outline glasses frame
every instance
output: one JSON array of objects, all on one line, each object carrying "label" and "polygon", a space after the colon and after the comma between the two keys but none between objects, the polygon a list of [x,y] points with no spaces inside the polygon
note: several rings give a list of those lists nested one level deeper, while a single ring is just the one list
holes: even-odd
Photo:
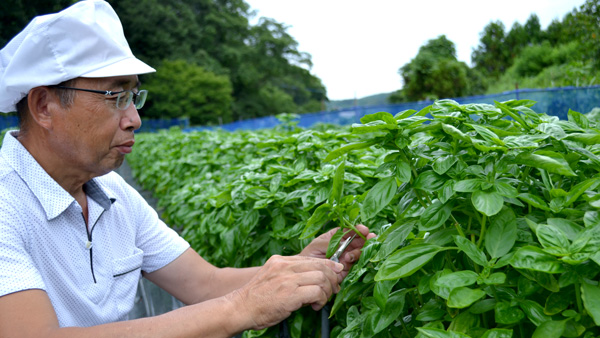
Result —
[{"label": "glasses frame", "polygon": [[[117,100],[116,105],[117,109],[126,110],[130,105],[133,102],[136,109],[141,109],[144,105],[147,96],[148,90],[139,90],[137,93],[132,90],[113,91],[107,90],[105,91],[63,86],[56,85],[52,85],[47,87],[62,89],[82,91],[91,93],[102,94],[106,96],[112,96],[117,95]],[[120,102],[124,94],[129,92],[133,95],[127,97],[127,101],[124,107],[120,108]]]}]

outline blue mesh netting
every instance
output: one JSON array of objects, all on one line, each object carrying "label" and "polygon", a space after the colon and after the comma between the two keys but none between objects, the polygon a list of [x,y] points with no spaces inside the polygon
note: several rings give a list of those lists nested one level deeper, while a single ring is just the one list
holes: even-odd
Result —
[{"label": "blue mesh netting", "polygon": [[154,132],[161,129],[168,129],[175,126],[179,127],[183,129],[189,127],[189,118],[173,118],[171,119],[142,119],[142,124],[140,128],[135,132]]},{"label": "blue mesh netting", "polygon": [[[496,101],[500,102],[515,99],[528,99],[538,102],[532,107],[535,112],[546,113],[566,120],[569,109],[586,114],[596,107],[600,107],[600,85],[587,87],[569,87],[542,89],[524,89],[495,94],[457,98],[453,99],[461,104],[472,103],[487,103],[492,104]],[[329,123],[339,125],[348,125],[354,123],[359,123],[362,116],[382,111],[394,114],[409,109],[419,110],[433,103],[433,100],[407,103],[369,106],[358,106],[332,111],[325,111],[300,115],[298,125],[302,127],[309,127],[317,123]],[[274,127],[280,123],[274,116],[238,121],[220,126],[222,129],[233,131],[239,129],[246,129],[253,130]],[[192,127],[183,130],[189,131],[207,128]]]},{"label": "blue mesh netting", "polygon": [[[457,98],[453,99],[461,104],[472,103],[486,103],[493,104],[495,100],[500,102],[515,99],[529,99],[537,102],[533,107],[534,111],[567,119],[567,114],[569,109],[586,114],[596,107],[600,107],[600,85],[586,87],[570,87],[539,89],[524,89],[495,94]],[[433,100],[407,103],[369,106],[358,106],[332,111],[326,111],[304,114],[299,117],[298,125],[306,128],[318,123],[327,123],[339,125],[348,125],[354,123],[359,123],[362,116],[382,111],[394,114],[409,109],[419,110],[433,103]],[[185,131],[211,129],[211,127],[189,127],[189,119],[185,118],[176,119],[144,119],[142,125],[138,132],[152,132],[162,129],[166,129],[176,126],[181,128]],[[274,116],[260,118],[238,121],[220,126],[220,128],[231,131],[242,129],[254,130],[274,127],[280,123]],[[17,127],[18,123],[17,117],[12,115],[0,116],[0,130]]]}]

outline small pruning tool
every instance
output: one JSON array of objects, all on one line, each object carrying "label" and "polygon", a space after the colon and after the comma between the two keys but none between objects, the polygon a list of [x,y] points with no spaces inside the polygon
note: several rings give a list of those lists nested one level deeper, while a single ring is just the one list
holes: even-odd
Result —
[{"label": "small pruning tool", "polygon": [[356,232],[353,236],[349,237],[341,243],[339,247],[335,253],[334,253],[330,259],[331,260],[337,263],[339,263],[339,259],[345,250],[356,236]]}]

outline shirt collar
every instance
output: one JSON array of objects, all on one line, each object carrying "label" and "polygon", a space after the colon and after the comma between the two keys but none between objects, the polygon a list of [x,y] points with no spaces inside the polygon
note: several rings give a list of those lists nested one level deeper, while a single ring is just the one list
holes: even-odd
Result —
[{"label": "shirt collar", "polygon": [[[46,214],[48,220],[54,219],[66,210],[76,200],[57,183],[39,164],[27,150],[16,138],[16,132],[6,132],[0,151],[0,154],[22,179],[40,202]],[[112,196],[109,196],[97,181],[93,179],[84,184],[83,188],[85,193],[92,199],[107,211],[116,199]]]}]

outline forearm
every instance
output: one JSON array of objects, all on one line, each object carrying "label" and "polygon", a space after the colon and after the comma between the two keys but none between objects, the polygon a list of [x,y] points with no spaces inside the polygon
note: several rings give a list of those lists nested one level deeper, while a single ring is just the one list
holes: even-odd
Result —
[{"label": "forearm", "polygon": [[220,297],[205,302],[181,308],[159,316],[113,323],[84,328],[70,327],[50,330],[49,335],[41,335],[53,338],[82,337],[124,337],[131,338],[154,337],[178,338],[191,337],[231,337],[251,327],[253,322],[238,311],[237,306],[227,297]]},{"label": "forearm", "polygon": [[258,267],[253,267],[249,268],[222,268],[215,270],[209,283],[209,286],[198,286],[204,288],[211,293],[206,297],[210,299],[224,296],[242,287],[243,286],[254,277],[260,268]]}]

